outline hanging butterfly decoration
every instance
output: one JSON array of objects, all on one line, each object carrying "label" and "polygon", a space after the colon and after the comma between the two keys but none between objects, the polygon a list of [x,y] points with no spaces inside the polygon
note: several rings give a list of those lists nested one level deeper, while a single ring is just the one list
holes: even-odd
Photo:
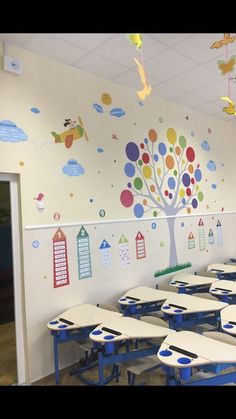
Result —
[{"label": "hanging butterfly decoration", "polygon": [[141,34],[137,33],[135,34],[127,34],[126,36],[131,44],[135,45],[137,50],[140,50],[142,47],[143,43],[142,39]]},{"label": "hanging butterfly decoration", "polygon": [[217,48],[217,49],[225,45],[225,46],[229,44],[229,43],[233,43],[235,41],[236,37],[236,36],[230,36],[230,34],[225,32],[224,37],[222,40],[214,42],[211,46],[210,48],[215,49],[213,48]]},{"label": "hanging butterfly decoration", "polygon": [[136,63],[138,67],[138,71],[141,79],[141,83],[143,84],[143,89],[138,91],[137,94],[140,99],[144,101],[145,97],[151,94],[152,88],[148,81],[147,80],[145,73],[144,67],[143,66],[138,60],[134,58],[134,60]]},{"label": "hanging butterfly decoration", "polygon": [[221,70],[221,74],[224,75],[228,73],[233,71],[234,70],[234,66],[236,62],[236,55],[233,55],[228,62],[226,62],[223,60],[219,60],[217,61],[219,69]]},{"label": "hanging butterfly decoration", "polygon": [[236,116],[235,105],[233,101],[228,97],[221,97],[221,99],[227,101],[228,103],[228,107],[224,107],[223,110],[225,112],[229,115],[233,115]]}]

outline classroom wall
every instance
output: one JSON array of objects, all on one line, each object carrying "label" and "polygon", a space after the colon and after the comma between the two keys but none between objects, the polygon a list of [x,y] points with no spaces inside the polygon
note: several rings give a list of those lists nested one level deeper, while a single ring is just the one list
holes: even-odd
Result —
[{"label": "classroom wall", "polygon": [[[25,289],[29,383],[53,372],[52,339],[46,327],[47,322],[71,306],[82,303],[98,303],[113,302],[126,290],[138,285],[154,286],[161,281],[167,281],[176,270],[187,265],[186,272],[194,272],[215,261],[222,261],[236,255],[235,230],[236,225],[234,183],[236,177],[235,158],[235,124],[216,119],[160,99],[152,95],[140,104],[135,90],[120,86],[60,63],[11,46],[10,55],[23,60],[23,74],[19,76],[0,70],[0,172],[20,174],[24,259],[24,283]],[[78,359],[78,348],[74,343],[61,345],[60,354],[61,368]],[[58,278],[54,265],[59,246],[62,241],[63,258],[67,261],[64,273]],[[75,129],[63,126],[66,118],[74,120]],[[87,262],[83,266],[83,256]]]}]

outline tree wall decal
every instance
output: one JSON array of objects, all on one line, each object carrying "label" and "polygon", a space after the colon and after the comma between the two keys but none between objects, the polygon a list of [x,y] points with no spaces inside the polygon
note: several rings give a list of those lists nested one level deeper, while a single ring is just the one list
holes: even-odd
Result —
[{"label": "tree wall decal", "polygon": [[126,155],[129,160],[124,167],[125,174],[130,180],[127,184],[128,189],[124,189],[120,195],[120,200],[123,206],[127,208],[133,206],[134,215],[138,218],[142,218],[145,213],[151,212],[153,217],[155,217],[162,212],[171,217],[167,219],[170,237],[170,246],[169,267],[176,266],[178,263],[175,239],[174,224],[175,226],[175,216],[185,208],[188,214],[193,210],[197,208],[199,202],[203,201],[204,196],[199,186],[202,179],[202,173],[200,169],[200,165],[195,163],[195,151],[191,146],[187,146],[187,139],[182,135],[179,136],[178,141],[176,132],[173,128],[169,128],[166,133],[167,143],[157,141],[158,135],[155,129],[150,129],[148,133],[148,137],[138,145],[132,141],[127,144],[125,149]]}]

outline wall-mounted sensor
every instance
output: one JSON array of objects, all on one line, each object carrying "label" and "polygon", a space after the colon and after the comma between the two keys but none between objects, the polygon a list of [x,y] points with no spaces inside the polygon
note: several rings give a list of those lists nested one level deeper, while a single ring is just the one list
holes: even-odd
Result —
[{"label": "wall-mounted sensor", "polygon": [[13,73],[18,74],[22,74],[22,65],[21,61],[15,58],[5,55],[3,57],[3,67],[4,71],[12,72]]}]

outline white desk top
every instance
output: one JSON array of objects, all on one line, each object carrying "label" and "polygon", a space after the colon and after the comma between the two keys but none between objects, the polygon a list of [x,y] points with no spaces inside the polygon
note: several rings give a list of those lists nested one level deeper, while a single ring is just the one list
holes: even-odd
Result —
[{"label": "white desk top", "polygon": [[[165,337],[169,334],[175,333],[175,331],[168,328],[150,324],[133,318],[127,317],[122,317],[120,318],[108,319],[98,326],[94,331],[90,333],[89,337],[94,341],[104,343],[112,342],[130,339],[155,338]],[[103,328],[107,328],[120,333],[120,335],[115,334],[110,331],[103,330]],[[109,340],[104,338],[108,335],[113,336],[113,339]],[[102,332],[103,333],[95,334],[98,332]]]},{"label": "white desk top", "polygon": [[206,285],[210,284],[217,279],[214,278],[190,274],[178,274],[173,277],[169,283],[169,285],[179,288],[193,287],[195,286]]},{"label": "white desk top", "polygon": [[[148,302],[153,302],[164,301],[167,297],[173,295],[171,294],[176,295],[176,293],[168,291],[159,290],[154,288],[146,287],[139,287],[128,290],[118,301],[119,303],[123,305],[140,304]],[[133,300],[132,298],[137,299],[139,300]]]},{"label": "white desk top", "polygon": [[209,291],[211,294],[218,295],[235,295],[236,293],[236,281],[224,280],[217,281],[212,283],[212,284]]},{"label": "white desk top", "polygon": [[[229,304],[216,301],[209,300],[207,299],[194,296],[187,294],[174,294],[174,297],[169,297],[164,303],[161,308],[162,311],[168,314],[176,315],[181,313],[182,314],[201,312],[212,312],[220,310],[227,306]],[[175,311],[180,309],[181,311]],[[182,311],[181,307],[184,309]]]},{"label": "white desk top", "polygon": [[[166,365],[179,368],[196,366],[199,365],[213,363],[230,363],[236,362],[236,347],[232,345],[218,341],[196,333],[188,331],[180,331],[175,334],[169,335],[166,337],[159,350],[157,356],[160,361]],[[170,347],[170,344],[174,346],[197,355],[197,359],[190,355],[181,353]],[[187,358],[191,360],[191,363],[182,364],[177,360],[180,358]],[[167,350],[172,353],[168,356],[164,356],[160,353]]]},{"label": "white desk top", "polygon": [[207,271],[218,273],[236,273],[236,265],[231,265],[220,263],[215,263],[208,265]]},{"label": "white desk top", "polygon": [[[52,330],[66,330],[85,327],[90,326],[95,326],[101,323],[105,320],[109,319],[113,319],[124,316],[122,313],[115,312],[103,309],[99,307],[89,304],[82,304],[73,307],[67,310],[60,315],[56,318],[47,324],[47,327]],[[64,319],[75,324],[71,325],[59,319]]]},{"label": "white desk top", "polygon": [[229,327],[224,327],[225,325],[229,325],[229,322],[234,322],[236,323],[236,305],[234,304],[230,305],[227,305],[229,306],[225,308],[220,312],[221,322],[221,326],[224,331],[225,332],[234,335],[236,335],[236,324],[233,324],[231,323]]}]

